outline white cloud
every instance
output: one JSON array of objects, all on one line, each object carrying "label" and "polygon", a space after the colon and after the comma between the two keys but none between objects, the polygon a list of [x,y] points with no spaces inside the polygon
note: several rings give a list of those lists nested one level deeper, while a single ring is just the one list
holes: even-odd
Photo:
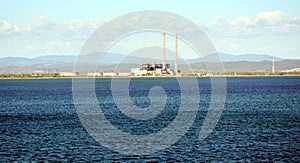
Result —
[{"label": "white cloud", "polygon": [[239,49],[239,45],[234,43],[230,43],[229,46],[231,49],[238,50]]},{"label": "white cloud", "polygon": [[99,19],[92,18],[89,18],[85,19],[76,19],[69,21],[64,22],[60,22],[57,27],[57,30],[60,31],[60,35],[66,39],[81,39],[85,40],[88,36],[92,34],[92,32],[96,30],[104,21],[102,21]]},{"label": "white cloud", "polygon": [[56,30],[58,23],[57,21],[53,20],[48,17],[44,15],[42,16],[40,16],[34,19],[30,25],[32,27],[33,31],[47,31]]},{"label": "white cloud", "polygon": [[0,36],[4,36],[9,35],[16,34],[18,31],[19,30],[18,27],[6,21],[2,20],[0,20]]},{"label": "white cloud", "polygon": [[238,17],[233,20],[228,20],[222,17],[218,17],[214,20],[207,23],[203,24],[204,30],[211,32],[219,36],[228,37],[252,37],[261,35],[291,34],[300,33],[300,16],[295,16],[289,15],[280,11],[272,11],[270,12],[261,12],[253,17]]},{"label": "white cloud", "polygon": [[30,22],[23,24],[14,24],[10,22],[4,20],[0,20],[0,56],[6,55],[39,56],[45,54],[62,54],[66,53],[71,54],[77,54],[85,40],[105,21],[99,20],[101,19],[89,18],[76,19],[65,21],[60,21],[49,18],[48,16],[43,15],[37,17]]},{"label": "white cloud", "polygon": [[31,45],[27,45],[26,48],[27,49],[31,50],[32,48],[33,50],[33,46]]},{"label": "white cloud", "polygon": [[[233,53],[244,53],[257,52],[275,54],[288,54],[299,55],[299,51],[296,47],[300,46],[298,37],[300,34],[300,16],[294,16],[279,11],[261,12],[252,17],[240,17],[230,20],[223,17],[219,17],[199,26],[210,36],[218,51]],[[25,24],[15,24],[5,20],[0,20],[0,55],[34,56],[38,56],[46,54],[77,54],[85,41],[94,31],[104,23],[101,19],[93,18],[82,18],[64,21],[52,19],[46,16],[42,15]],[[118,42],[115,47],[120,47],[120,52],[126,52],[124,49],[130,50],[143,45],[144,41],[139,40],[146,40],[145,43],[152,38],[143,36],[135,38],[131,41]],[[142,20],[150,23],[154,23],[150,17]],[[153,40],[161,46],[161,38],[159,34],[159,40]],[[116,23],[116,28],[122,28],[121,24]],[[189,30],[182,26],[177,27],[183,30]],[[132,19],[140,19],[138,15]],[[137,39],[141,42],[136,43]],[[264,36],[262,37],[254,37],[256,36]]]},{"label": "white cloud", "polygon": [[52,42],[48,42],[45,46],[45,48],[53,50],[54,49],[70,49],[71,47],[71,43],[69,42],[63,41],[65,42],[59,41],[50,41]]},{"label": "white cloud", "polygon": [[20,35],[37,36],[47,38],[55,38],[60,40],[77,39],[85,40],[97,27],[101,25],[104,21],[97,19],[92,18],[82,19],[76,19],[68,21],[59,21],[51,19],[44,15],[36,17],[31,23],[20,25],[15,25],[4,20],[0,20],[0,36],[5,37],[5,36],[9,37],[14,34],[15,36],[16,34]]}]

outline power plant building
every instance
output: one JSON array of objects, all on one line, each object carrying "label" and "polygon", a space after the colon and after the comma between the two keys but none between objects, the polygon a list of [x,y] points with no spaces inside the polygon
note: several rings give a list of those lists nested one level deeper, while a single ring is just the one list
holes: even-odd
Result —
[{"label": "power plant building", "polygon": [[165,41],[165,33],[163,33],[163,48],[162,59],[162,63],[143,63],[140,68],[132,68],[130,72],[136,76],[156,75],[168,74],[175,75],[178,73],[178,46],[177,39],[177,35],[176,33],[175,42],[175,53],[174,66],[175,70],[170,69],[170,64],[168,64],[166,63],[165,54],[166,50],[165,49],[166,42]]}]

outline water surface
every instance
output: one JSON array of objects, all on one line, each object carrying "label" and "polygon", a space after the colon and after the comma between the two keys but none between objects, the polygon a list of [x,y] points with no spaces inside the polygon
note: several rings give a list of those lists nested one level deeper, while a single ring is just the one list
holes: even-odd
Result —
[{"label": "water surface", "polygon": [[[225,107],[221,117],[214,131],[203,142],[197,139],[198,133],[208,109],[210,98],[210,78],[198,78],[200,98],[200,107],[195,122],[185,136],[172,146],[160,152],[144,156],[132,156],[120,154],[102,146],[89,135],[82,126],[76,113],[72,97],[72,79],[4,79],[0,81],[0,161],[89,161],[182,161],[287,161],[300,162],[300,77],[233,77],[227,78],[227,91]],[[96,79],[96,94],[106,116],[117,128],[132,134],[147,134],[156,132],[167,126],[175,117],[180,105],[180,93],[178,83],[175,78],[132,78],[130,86],[130,93],[132,101],[141,108],[149,106],[148,90],[153,86],[160,85],[165,89],[168,96],[167,105],[161,115],[149,121],[141,121],[130,119],[122,114],[114,104],[110,89],[110,79]]]}]

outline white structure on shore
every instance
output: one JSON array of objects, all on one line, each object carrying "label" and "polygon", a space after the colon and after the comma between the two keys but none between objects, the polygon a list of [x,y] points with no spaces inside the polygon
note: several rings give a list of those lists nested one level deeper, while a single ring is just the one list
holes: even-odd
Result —
[{"label": "white structure on shore", "polygon": [[60,76],[65,77],[70,77],[77,76],[80,74],[77,72],[62,72],[61,71]]},{"label": "white structure on shore", "polygon": [[130,73],[120,72],[122,73],[118,73],[118,76],[121,77],[128,77],[133,75]]},{"label": "white structure on shore", "polygon": [[299,68],[295,68],[281,71],[281,72],[290,73],[295,73],[300,72],[300,66]]},{"label": "white structure on shore", "polygon": [[99,77],[103,75],[100,73],[88,73],[87,76],[90,77]]},{"label": "white structure on shore", "polygon": [[112,72],[104,72],[103,75],[103,77],[113,77],[118,76],[118,73]]}]

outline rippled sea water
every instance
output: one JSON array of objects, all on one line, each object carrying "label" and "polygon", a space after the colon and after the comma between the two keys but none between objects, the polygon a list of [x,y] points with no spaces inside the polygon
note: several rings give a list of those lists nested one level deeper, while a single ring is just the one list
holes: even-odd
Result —
[{"label": "rippled sea water", "polygon": [[[0,79],[0,161],[121,161],[227,161],[285,161],[300,162],[300,77],[280,77],[227,77],[227,91],[225,107],[221,117],[214,131],[203,141],[198,140],[198,135],[210,101],[210,78],[198,78],[200,98],[199,102],[200,106],[196,119],[188,132],[172,146],[162,151],[149,155],[136,156],[120,154],[103,146],[92,138],[83,127],[76,113],[72,95],[72,79]],[[165,109],[160,116],[148,121],[140,121],[129,119],[120,112],[113,102],[110,87],[110,79],[96,79],[96,92],[99,104],[107,117],[117,128],[132,134],[148,134],[157,132],[167,126],[176,116],[180,103],[177,99],[181,96],[176,78],[132,78],[130,84],[130,96],[135,105],[142,108],[149,106],[150,102],[148,94],[150,88],[159,85],[165,89],[168,97]]]}]

